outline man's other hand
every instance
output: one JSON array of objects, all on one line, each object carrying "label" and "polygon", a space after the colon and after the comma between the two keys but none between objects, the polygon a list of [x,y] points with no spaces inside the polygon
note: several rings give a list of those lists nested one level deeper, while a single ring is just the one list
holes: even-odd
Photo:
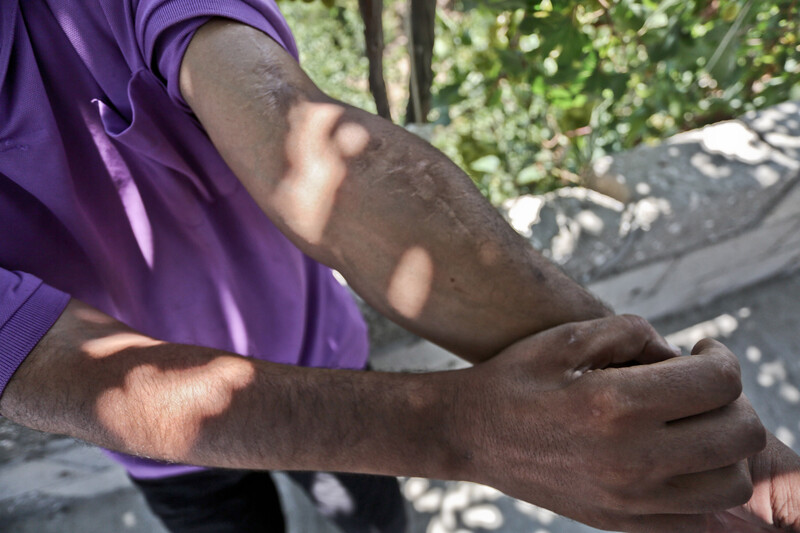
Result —
[{"label": "man's other hand", "polygon": [[[800,533],[800,457],[773,435],[768,432],[766,449],[748,460],[749,468],[753,486],[753,495],[746,504],[723,513],[717,513],[709,522],[709,527],[706,533],[754,533],[787,532]],[[707,339],[696,345],[693,354],[706,355],[714,351],[718,351],[730,353],[726,347],[718,342]]]},{"label": "man's other hand", "polygon": [[720,524],[710,529],[707,533],[758,533],[781,532],[800,533],[800,457],[770,433],[767,446],[764,451],[749,460],[750,471],[754,489],[752,498],[745,505],[717,515]]},{"label": "man's other hand", "polygon": [[800,533],[800,457],[773,435],[769,435],[767,448],[749,461],[754,490],[751,500],[735,513],[753,522],[770,525],[771,531],[783,531]]},{"label": "man's other hand", "polygon": [[[747,460],[765,447],[765,431],[748,401],[743,397],[738,360],[720,344],[704,342],[692,357],[678,357],[645,320],[628,315],[560,326],[521,341],[486,363],[451,375],[460,379],[454,430],[463,438],[460,453],[469,479],[497,487],[512,496],[532,502],[595,527],[645,533],[705,532],[716,519],[714,513],[749,502],[753,489]],[[638,366],[619,367],[634,361]]]}]

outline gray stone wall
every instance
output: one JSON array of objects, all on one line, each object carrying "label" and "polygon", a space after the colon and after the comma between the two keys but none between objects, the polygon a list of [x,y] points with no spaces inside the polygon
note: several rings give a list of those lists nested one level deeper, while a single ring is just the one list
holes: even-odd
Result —
[{"label": "gray stone wall", "polygon": [[678,135],[657,146],[642,147],[597,161],[585,178],[585,187],[563,189],[541,197],[525,196],[506,203],[504,211],[511,224],[548,257],[620,312],[632,312],[652,319],[707,302],[719,296],[800,266],[800,121],[800,103],[789,102],[767,110]]}]

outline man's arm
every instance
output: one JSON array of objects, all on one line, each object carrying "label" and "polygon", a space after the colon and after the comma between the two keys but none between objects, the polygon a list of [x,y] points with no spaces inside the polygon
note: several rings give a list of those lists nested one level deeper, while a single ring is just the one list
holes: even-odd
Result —
[{"label": "man's arm", "polygon": [[439,418],[446,409],[445,388],[429,383],[435,376],[315,369],[280,365],[204,347],[166,343],[141,334],[88,305],[73,299],[60,317],[18,369],[0,399],[0,413],[18,423],[47,432],[65,434],[124,453],[168,461],[229,468],[264,469],[330,470],[388,474],[404,472],[445,477],[454,474],[446,445],[434,430],[444,424]]},{"label": "man's arm", "polygon": [[742,461],[763,447],[763,429],[749,405],[739,398],[741,387],[737,363],[728,352],[710,350],[691,358],[678,358],[633,368],[608,368],[634,360],[649,364],[667,357],[671,350],[644,320],[622,316],[557,327],[519,342],[487,362],[465,370],[415,375],[298,368],[244,358],[218,350],[159,342],[138,333],[86,305],[73,301],[17,371],[0,399],[0,413],[21,424],[51,432],[67,434],[120,451],[163,460],[232,468],[269,469],[313,469],[468,480],[490,484],[510,494],[602,528],[640,532],[703,531],[706,518],[697,513],[722,510],[747,501],[752,489]]},{"label": "man's arm", "polygon": [[378,310],[409,329],[475,362],[485,359],[523,337],[559,324],[606,316],[610,312],[588,292],[562,274],[518,235],[480,194],[469,178],[442,154],[422,140],[383,119],[333,100],[321,92],[277,43],[259,31],[234,22],[217,20],[200,27],[187,50],[181,69],[181,91],[229,165],[268,216],[305,253],[343,273],[355,290]]},{"label": "man's arm", "polygon": [[[414,330],[482,364],[466,370],[428,375],[394,375],[285,367],[203,348],[162,343],[139,334],[96,311],[74,301],[13,377],[0,400],[0,413],[20,423],[47,431],[69,434],[113,449],[166,460],[239,468],[320,469],[472,480],[492,484],[511,494],[589,523],[649,533],[696,529],[702,517],[694,515],[746,502],[752,488],[741,461],[763,448],[764,430],[746,402],[739,401],[741,383],[736,360],[725,354],[673,359],[663,340],[641,319],[618,317],[556,327],[501,350],[529,332],[605,313],[604,308],[535,253],[489,207],[462,173],[426,144],[377,118],[332,101],[317,91],[297,67],[267,36],[240,25],[214,22],[201,29],[189,49],[182,75],[183,92],[223,155],[270,217],[307,253],[343,271],[372,303]],[[655,364],[631,368],[606,368],[631,361]]]}]

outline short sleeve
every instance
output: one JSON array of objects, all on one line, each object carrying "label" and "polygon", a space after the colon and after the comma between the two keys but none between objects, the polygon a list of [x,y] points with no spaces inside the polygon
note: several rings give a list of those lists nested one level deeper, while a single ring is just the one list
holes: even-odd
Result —
[{"label": "short sleeve", "polygon": [[31,351],[55,322],[63,311],[69,300],[69,296],[45,284],[39,279],[28,274],[0,269],[0,397],[17,369]]},{"label": "short sleeve", "polygon": [[297,47],[289,27],[279,10],[274,0],[140,0],[135,10],[134,31],[137,44],[147,64],[166,84],[168,93],[173,102],[185,109],[189,109],[180,93],[179,84],[180,67],[183,56],[194,33],[198,28],[213,17],[232,19],[260,30],[271,37],[294,57],[298,58]]}]

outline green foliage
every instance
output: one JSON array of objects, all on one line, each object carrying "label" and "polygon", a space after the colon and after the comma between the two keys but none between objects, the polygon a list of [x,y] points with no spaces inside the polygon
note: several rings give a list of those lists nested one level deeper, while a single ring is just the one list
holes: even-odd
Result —
[{"label": "green foliage", "polygon": [[369,92],[367,79],[368,61],[364,53],[363,23],[359,14],[357,0],[339,0],[335,3],[319,0],[284,0],[279,2],[281,10],[294,33],[300,53],[300,62],[304,69],[321,89],[331,96],[356,106],[374,112],[375,104]]},{"label": "green foliage", "polygon": [[494,203],[520,193],[546,191],[577,179],[591,159],[706,124],[800,96],[800,43],[798,39],[798,6],[796,0],[719,0],[715,2],[687,0],[606,1],[460,0],[456,10],[441,12],[436,52],[438,73],[433,119],[443,126],[434,142],[467,170]]},{"label": "green foliage", "polygon": [[[334,7],[336,1],[332,0],[319,0],[325,7],[330,8]],[[302,0],[303,3],[312,3],[316,0]],[[291,2],[296,1],[298,0],[284,0],[287,2]]]},{"label": "green foliage", "polygon": [[[588,164],[595,158],[790,99],[800,99],[800,0],[453,0],[452,8],[439,10],[435,56],[434,108],[429,118],[438,124],[433,142],[470,173],[484,193],[495,203],[525,192],[544,192],[577,180]],[[283,0],[280,5],[297,36],[304,67],[326,92],[355,105],[375,110],[367,88],[367,61],[364,57],[362,28],[356,0],[314,1]],[[384,68],[395,118],[405,107],[408,68],[401,68],[406,55],[402,18],[405,0],[386,0],[384,18],[387,46]]]},{"label": "green foliage", "polygon": [[[368,89],[368,60],[365,55],[364,26],[360,17],[357,0],[280,0],[279,5],[296,38],[302,66],[319,87],[330,96],[374,113],[376,105]],[[385,2],[383,22],[385,39],[387,44],[384,54],[385,66],[384,76],[389,87],[393,116],[400,117],[404,111],[408,95],[407,82],[407,72],[397,67],[406,56],[403,32],[402,9],[405,0],[390,0]]]}]

